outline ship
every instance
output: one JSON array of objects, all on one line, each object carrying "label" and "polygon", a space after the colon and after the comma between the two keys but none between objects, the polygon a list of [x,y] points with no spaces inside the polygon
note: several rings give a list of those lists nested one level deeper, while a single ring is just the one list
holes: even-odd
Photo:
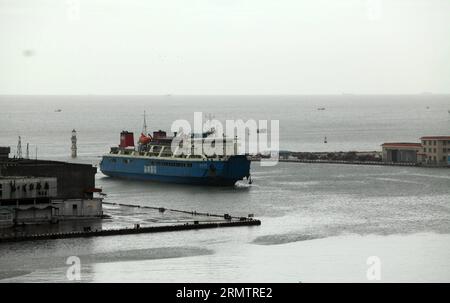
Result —
[{"label": "ship", "polygon": [[[228,186],[234,186],[237,181],[247,179],[251,184],[250,167],[251,162],[249,156],[237,153],[237,138],[229,139],[224,137],[219,139],[209,137],[214,130],[199,134],[191,134],[192,142],[215,144],[210,140],[223,140],[224,152],[219,155],[209,155],[194,153],[185,154],[172,151],[172,143],[178,134],[169,135],[165,131],[157,130],[151,135],[142,131],[135,147],[134,140],[134,132],[122,131],[120,135],[120,146],[111,147],[110,152],[104,155],[100,163],[100,170],[105,176],[137,180],[146,180],[160,182],[197,185]],[[231,143],[233,147],[229,148]]]}]

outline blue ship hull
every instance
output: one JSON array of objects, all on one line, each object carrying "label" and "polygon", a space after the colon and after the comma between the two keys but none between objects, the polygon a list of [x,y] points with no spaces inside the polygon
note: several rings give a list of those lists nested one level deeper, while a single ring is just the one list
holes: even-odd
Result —
[{"label": "blue ship hull", "polygon": [[238,181],[250,176],[250,161],[247,157],[242,155],[232,156],[225,160],[208,160],[176,158],[140,157],[120,155],[104,155],[100,165],[100,169],[106,176],[138,180],[148,180],[160,182],[200,185],[229,186],[233,185]]}]

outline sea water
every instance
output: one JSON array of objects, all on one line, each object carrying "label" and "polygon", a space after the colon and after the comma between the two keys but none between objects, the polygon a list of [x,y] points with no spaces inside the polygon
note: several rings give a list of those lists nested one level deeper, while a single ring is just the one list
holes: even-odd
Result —
[{"label": "sea water", "polygon": [[[450,170],[429,168],[319,164],[281,163],[273,167],[261,167],[254,161],[251,168],[253,183],[240,182],[233,188],[201,187],[116,180],[97,173],[95,182],[107,195],[106,201],[246,216],[251,213],[262,220],[262,226],[78,239],[51,240],[0,245],[0,281],[67,281],[67,257],[76,255],[81,261],[81,280],[88,282],[114,281],[183,282],[234,282],[238,281],[279,282],[345,281],[370,282],[368,259],[374,256],[380,261],[381,281],[450,281]],[[151,130],[168,130],[175,119],[192,120],[194,111],[213,114],[216,119],[263,119],[280,121],[280,149],[302,151],[380,150],[380,144],[390,141],[417,142],[423,135],[450,135],[450,97],[423,95],[409,96],[171,96],[38,96],[4,96],[0,98],[0,146],[11,146],[14,153],[18,135],[22,137],[23,155],[26,143],[30,142],[30,156],[34,158],[36,145],[39,159],[70,160],[71,131],[76,128],[78,135],[78,162],[97,164],[102,154],[118,143],[120,130],[141,132],[143,111],[147,111],[147,123]],[[106,214],[111,206],[105,205]],[[322,143],[326,135],[328,143]]]}]

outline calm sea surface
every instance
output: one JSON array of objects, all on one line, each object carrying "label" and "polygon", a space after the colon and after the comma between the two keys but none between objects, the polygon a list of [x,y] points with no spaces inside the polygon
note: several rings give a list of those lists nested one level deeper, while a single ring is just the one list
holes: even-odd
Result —
[{"label": "calm sea surface", "polygon": [[[384,281],[450,281],[450,170],[407,167],[385,167],[323,164],[295,164],[281,163],[274,167],[260,167],[258,163],[252,163],[252,186],[243,181],[233,188],[209,188],[117,180],[97,174],[97,185],[108,194],[107,201],[239,215],[255,214],[264,223],[259,227],[251,227],[83,239],[72,239],[0,245],[0,281],[66,281],[67,256],[78,256],[82,261],[82,281],[170,281],[185,282],[230,281],[366,281],[367,257],[375,255],[381,258]],[[90,97],[0,97],[0,145],[17,146],[17,136],[22,136],[22,146],[30,142],[30,154],[34,155],[37,144],[39,158],[69,160],[71,131],[74,127],[78,133],[79,162],[98,164],[101,155],[118,142],[120,130],[141,131],[143,113],[146,109],[149,128],[169,130],[172,121],[179,119],[193,120],[194,110],[214,114],[216,119],[263,119],[280,121],[280,149],[303,151],[380,150],[380,143],[388,141],[417,141],[421,135],[450,135],[450,96],[344,96],[247,96],[222,97],[218,96]],[[329,143],[322,143],[325,135]],[[319,106],[327,109],[318,112]]]}]

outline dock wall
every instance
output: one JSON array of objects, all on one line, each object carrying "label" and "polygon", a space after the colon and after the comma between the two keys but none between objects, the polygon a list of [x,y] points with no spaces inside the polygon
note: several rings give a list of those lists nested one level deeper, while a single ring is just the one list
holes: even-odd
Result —
[{"label": "dock wall", "polygon": [[[438,167],[434,166],[422,165],[421,163],[401,162],[393,162],[371,161],[357,161],[335,160],[318,160],[296,159],[283,159],[281,158],[277,160],[280,162],[299,163],[306,163],[339,164],[362,165],[367,165],[390,166],[409,166],[432,167]],[[254,162],[258,162],[262,159],[258,158],[252,158],[251,161]]]},{"label": "dock wall", "polygon": [[1,238],[0,243],[29,241],[57,239],[76,238],[83,238],[104,236],[125,235],[149,233],[165,232],[189,230],[193,230],[228,227],[249,226],[257,226],[261,225],[261,220],[247,219],[240,221],[219,222],[197,223],[189,223],[176,225],[133,228],[117,229],[104,230],[86,231],[63,233],[44,234],[20,236]]},{"label": "dock wall", "polygon": [[[336,164],[343,164],[364,165],[370,165],[391,166],[421,166],[421,164],[419,163],[401,162],[392,162],[370,161],[356,161],[334,160],[314,160],[292,159],[279,159],[279,162],[284,162],[305,163],[315,163]],[[255,160],[253,161],[257,161],[259,160]]]}]

